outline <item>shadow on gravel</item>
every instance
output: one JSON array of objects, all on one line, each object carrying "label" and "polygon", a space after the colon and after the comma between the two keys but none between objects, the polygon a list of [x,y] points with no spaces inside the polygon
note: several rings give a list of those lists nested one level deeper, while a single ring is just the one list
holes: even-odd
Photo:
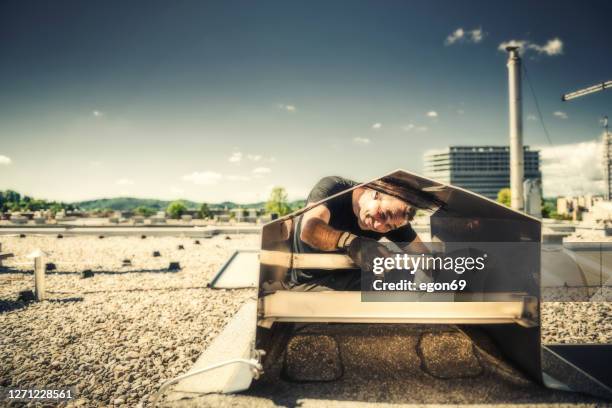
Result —
[{"label": "shadow on gravel", "polygon": [[53,303],[69,303],[80,302],[84,300],[84,298],[82,297],[72,297],[72,298],[52,299],[45,300],[48,302]]},{"label": "shadow on gravel", "polygon": [[12,311],[21,309],[26,307],[27,303],[21,301],[17,301],[7,300],[0,299],[0,313],[4,313]]},{"label": "shadow on gravel", "polygon": [[[146,289],[142,288],[126,289],[108,290],[104,290],[84,291],[79,293],[84,295],[93,294],[107,293],[138,292],[170,291],[193,290],[211,289],[207,286],[195,286],[193,287],[173,287],[151,288]],[[73,292],[55,291],[48,291],[48,293],[55,294],[69,294]],[[245,289],[230,289],[227,291],[239,291]]]},{"label": "shadow on gravel", "polygon": [[33,271],[29,270],[20,270],[7,267],[0,267],[0,275],[7,274],[16,274],[33,275]]},{"label": "shadow on gravel", "polygon": [[[168,268],[163,268],[161,269],[145,269],[125,271],[94,270],[93,271],[95,275],[117,275],[134,274],[157,273],[177,273],[181,270],[171,270]],[[5,274],[12,274],[33,275],[33,271],[22,270],[12,269],[5,268],[0,270],[0,275]],[[46,275],[79,275],[83,272],[77,271],[46,271]]]},{"label": "shadow on gravel", "polygon": [[194,290],[211,289],[207,286],[198,286],[196,287],[179,287],[157,288],[151,288],[145,289],[141,288],[129,289],[109,290],[91,291],[87,291],[81,293],[85,294],[109,293],[130,292],[141,292],[164,291],[171,291],[190,290]]},{"label": "shadow on gravel", "polygon": [[[129,274],[162,273],[169,273],[171,274],[181,272],[178,270],[171,270],[167,268],[160,269],[145,269],[125,271],[115,271],[101,270],[103,271],[93,270],[95,275],[122,275]],[[46,272],[49,274],[57,273],[60,274],[79,274],[82,272]]]},{"label": "shadow on gravel", "polygon": [[[8,300],[0,299],[0,313],[4,313],[13,311],[23,309],[29,306],[34,301],[12,300]],[[48,299],[44,300],[44,302],[64,304],[62,303],[69,303],[80,302],[85,299],[82,297],[70,297],[72,298]]]}]

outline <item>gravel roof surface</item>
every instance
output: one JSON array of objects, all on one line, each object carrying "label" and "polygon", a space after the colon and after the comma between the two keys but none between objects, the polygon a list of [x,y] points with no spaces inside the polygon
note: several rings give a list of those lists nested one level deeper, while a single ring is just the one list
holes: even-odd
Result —
[{"label": "gravel roof surface", "polygon": [[[257,234],[203,239],[196,245],[193,238],[165,237],[65,237],[61,239],[52,236],[0,237],[3,250],[15,253],[15,258],[3,261],[7,269],[0,272],[0,387],[75,387],[77,398],[67,406],[148,406],[153,394],[164,381],[187,371],[199,355],[222,329],[244,301],[254,296],[255,290],[210,290],[206,285],[229,255],[237,248],[258,248],[260,238]],[[232,404],[238,406],[270,406],[300,404],[304,406],[368,406],[375,401],[386,401],[393,404],[444,403],[440,398],[450,395],[455,403],[473,403],[495,391],[496,377],[485,370],[481,375],[488,376],[481,387],[475,379],[461,379],[451,384],[443,379],[435,379],[410,363],[414,356],[406,356],[407,376],[381,380],[370,376],[354,377],[352,383],[281,384],[278,388],[256,388],[248,395],[207,397],[183,402],[181,406],[215,406]],[[611,302],[545,302],[542,306],[543,342],[612,342]],[[39,248],[48,253],[48,262],[54,262],[57,269],[46,274],[48,301],[27,304],[18,300],[19,292],[33,287],[32,262],[26,255]],[[591,398],[576,394],[560,394],[513,384],[524,398],[515,402],[550,404],[595,404]],[[366,353],[376,347],[407,347],[391,335],[385,340],[371,338],[363,343],[346,338],[345,347]],[[435,333],[426,335],[423,341],[437,351],[461,340],[445,330],[437,343]],[[465,345],[457,343],[461,358],[470,364],[465,368],[472,374],[481,372]],[[445,371],[444,361],[431,360],[426,369],[438,373]],[[356,369],[367,373],[370,362],[354,360]],[[170,273],[167,268],[170,261],[180,262],[182,270]],[[94,278],[81,279],[83,269],[92,269]],[[153,251],[160,251],[161,257],[152,257]],[[131,266],[122,266],[125,259],[130,260]],[[496,402],[502,405],[513,402],[506,400]]]},{"label": "gravel roof surface", "polygon": [[[386,406],[434,406],[485,404],[489,406],[538,406],[542,407],[579,406],[599,407],[607,405],[602,400],[580,394],[550,390],[530,381],[513,367],[480,348],[476,348],[469,339],[452,326],[438,325],[339,325],[319,326],[315,325],[299,332],[297,342],[312,336],[305,344],[306,349],[319,339],[322,343],[318,350],[329,350],[329,336],[335,339],[342,359],[343,373],[341,378],[332,382],[299,382],[300,376],[294,372],[283,375],[283,365],[289,364],[285,358],[266,368],[266,374],[247,391],[236,395],[218,395],[202,396],[168,404],[172,408],[231,406],[239,407],[300,406],[312,407],[329,406]],[[325,368],[326,360],[302,359],[301,368],[307,377],[314,372],[314,367]]]},{"label": "gravel roof surface", "polygon": [[[136,405],[147,402],[163,381],[187,371],[203,350],[221,330],[244,301],[254,294],[254,290],[210,290],[205,286],[223,262],[238,248],[259,248],[259,235],[242,235],[226,240],[224,235],[200,240],[201,245],[194,245],[194,239],[167,237],[162,238],[118,237],[100,239],[96,237],[67,237],[60,239],[53,237],[0,238],[4,251],[14,252],[16,257],[3,262],[8,269],[0,273],[0,387],[76,387],[76,399],[70,405],[81,406]],[[57,271],[48,273],[46,281],[49,301],[26,304],[17,300],[19,292],[33,287],[32,260],[24,258],[37,247],[49,253],[49,262],[56,263]],[[183,270],[177,272],[166,272],[169,261],[179,261]],[[90,268],[95,274],[93,278],[82,279],[79,272]],[[130,259],[133,266],[121,267],[123,259]],[[151,257],[154,250],[160,251],[161,257]]]}]

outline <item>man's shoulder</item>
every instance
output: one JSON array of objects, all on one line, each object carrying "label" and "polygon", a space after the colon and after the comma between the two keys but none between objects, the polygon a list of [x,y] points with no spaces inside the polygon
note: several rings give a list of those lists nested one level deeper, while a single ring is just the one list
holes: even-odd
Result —
[{"label": "man's shoulder", "polygon": [[349,189],[361,183],[342,177],[338,176],[326,176],[318,181],[314,188],[321,187],[333,188],[341,190]]},{"label": "man's shoulder", "polygon": [[308,202],[316,202],[341,192],[357,186],[359,183],[355,181],[338,176],[326,176],[319,180],[315,185],[311,191],[308,198]]}]

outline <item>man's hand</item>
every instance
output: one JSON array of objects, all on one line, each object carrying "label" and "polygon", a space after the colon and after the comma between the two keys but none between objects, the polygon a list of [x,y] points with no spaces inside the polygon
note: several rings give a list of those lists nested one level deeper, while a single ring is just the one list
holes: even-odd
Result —
[{"label": "man's hand", "polygon": [[373,239],[355,236],[353,235],[346,240],[347,242],[345,245],[348,255],[357,266],[364,271],[372,272],[373,266],[374,258],[384,258],[393,256],[392,252],[379,242]]}]

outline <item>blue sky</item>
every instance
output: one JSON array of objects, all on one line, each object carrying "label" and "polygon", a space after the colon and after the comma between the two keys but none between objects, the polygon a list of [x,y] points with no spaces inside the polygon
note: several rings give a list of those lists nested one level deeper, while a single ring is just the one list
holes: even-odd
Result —
[{"label": "blue sky", "polygon": [[334,174],[364,181],[400,167],[421,173],[423,151],[453,144],[507,144],[507,98],[505,56],[498,45],[511,40],[524,41],[524,60],[538,97],[553,146],[546,140],[528,88],[524,86],[525,144],[541,147],[545,163],[544,193],[586,192],[600,188],[596,140],[601,133],[600,116],[610,113],[612,93],[604,92],[566,103],[560,101],[561,93],[610,79],[612,56],[609,27],[612,4],[604,1],[577,2],[375,1],[367,2],[217,1],[148,2],[17,1],[0,3],[0,188],[13,188],[38,197],[72,200],[122,195],[219,201],[228,199],[245,202],[265,199],[272,185],[285,186],[293,198],[303,197],[320,176]]}]

